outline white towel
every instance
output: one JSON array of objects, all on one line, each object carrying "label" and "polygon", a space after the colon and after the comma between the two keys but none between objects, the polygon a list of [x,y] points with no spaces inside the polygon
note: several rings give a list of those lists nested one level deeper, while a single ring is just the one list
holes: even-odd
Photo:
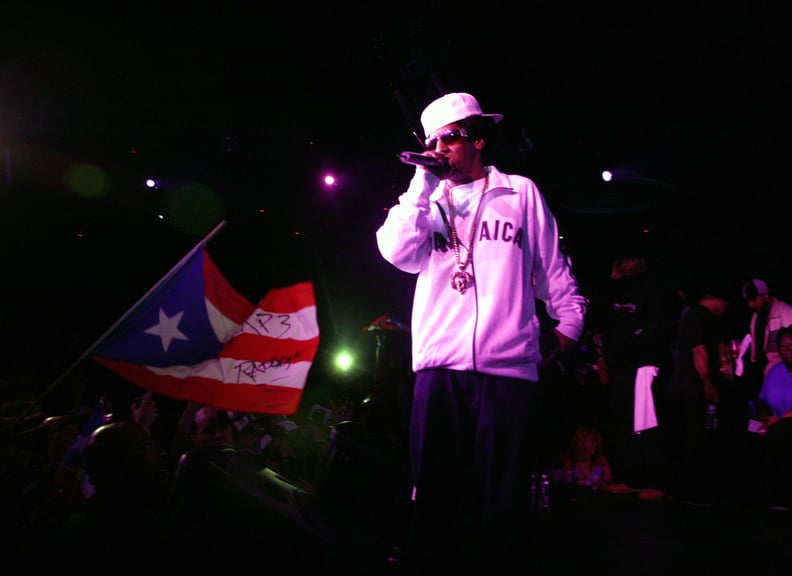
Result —
[{"label": "white towel", "polygon": [[735,360],[735,376],[742,376],[744,368],[744,361],[743,357],[749,348],[751,344],[752,340],[750,333],[747,333],[743,339],[739,347],[738,352],[737,358]]},{"label": "white towel", "polygon": [[638,368],[636,375],[635,384],[634,423],[634,430],[637,434],[644,430],[653,428],[658,425],[653,398],[651,385],[658,372],[658,367],[654,366],[643,366]]}]

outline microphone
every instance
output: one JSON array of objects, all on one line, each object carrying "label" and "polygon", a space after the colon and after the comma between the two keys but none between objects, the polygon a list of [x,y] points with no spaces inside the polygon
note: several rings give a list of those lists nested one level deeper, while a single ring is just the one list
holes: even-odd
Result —
[{"label": "microphone", "polygon": [[436,168],[445,170],[449,169],[448,161],[444,158],[440,159],[414,152],[404,151],[398,154],[400,161],[406,164],[417,165],[423,166],[427,168]]}]

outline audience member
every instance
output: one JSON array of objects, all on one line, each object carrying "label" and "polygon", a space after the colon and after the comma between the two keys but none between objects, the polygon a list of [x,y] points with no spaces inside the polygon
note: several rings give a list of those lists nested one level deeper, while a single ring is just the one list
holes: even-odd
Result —
[{"label": "audience member", "polygon": [[[751,313],[749,322],[748,335],[750,342],[744,357],[740,358],[742,365],[741,382],[748,405],[754,407],[764,378],[771,366],[782,360],[776,345],[776,333],[782,327],[792,325],[792,305],[776,297],[775,291],[769,288],[764,280],[752,277],[743,284],[742,295]],[[755,412],[751,416],[756,417]]]},{"label": "audience member", "polygon": [[[190,406],[185,409],[193,420],[193,445],[180,458],[168,507],[166,529],[169,556],[183,558],[181,568],[205,569],[205,558],[199,552],[205,550],[221,550],[226,557],[247,565],[253,562],[264,562],[268,569],[289,569],[297,573],[315,574],[322,570],[347,569],[363,558],[368,562],[371,552],[363,549],[360,556],[339,558],[338,551],[329,544],[336,535],[323,533],[307,521],[307,514],[314,514],[311,520],[318,524],[325,523],[330,512],[326,507],[319,511],[314,496],[269,466],[267,454],[272,442],[259,453],[252,445],[245,446],[237,445],[232,421],[227,412],[210,406]],[[279,429],[286,435],[296,430],[296,424],[287,418],[273,417],[271,426],[265,427],[268,435]]]},{"label": "audience member", "polygon": [[636,489],[621,481],[617,481],[605,451],[603,437],[598,427],[590,424],[584,424],[575,429],[569,440],[568,446],[560,456],[562,486],[567,490],[572,487],[570,495],[574,501],[587,501],[587,496],[604,494],[617,496],[624,495],[634,496],[637,500],[650,501],[659,501],[666,497],[665,492],[654,488],[644,488]]},{"label": "audience member", "polygon": [[72,511],[84,502],[81,478],[75,468],[64,466],[64,460],[71,447],[77,442],[84,420],[88,418],[88,412],[47,417],[39,425],[16,436],[13,453],[4,455],[3,462],[9,467],[2,476],[6,488],[12,479],[17,485],[18,492],[9,496],[3,515],[5,521],[12,519],[23,529],[11,531],[18,550],[25,556],[38,557],[48,546],[51,538]]},{"label": "audience member", "polygon": [[376,341],[375,358],[372,374],[372,382],[368,395],[364,398],[360,418],[370,435],[381,439],[383,450],[396,453],[399,457],[403,457],[407,466],[407,441],[409,433],[409,417],[412,400],[414,374],[411,369],[410,338],[409,327],[385,313],[362,330],[374,336]]},{"label": "audience member", "polygon": [[609,278],[602,300],[592,299],[592,324],[597,325],[594,342],[601,345],[608,377],[606,422],[603,432],[608,445],[612,464],[617,475],[626,483],[638,488],[660,488],[667,480],[667,466],[663,444],[664,420],[661,403],[665,387],[673,368],[672,341],[679,304],[672,284],[649,269],[648,251],[640,238],[624,242],[612,264]]},{"label": "audience member", "polygon": [[160,415],[160,397],[148,390],[141,389],[136,387],[132,396],[123,410],[117,410],[112,417],[113,422],[128,420],[134,421],[144,427],[152,436],[158,451],[158,460],[160,467],[160,473],[163,482],[170,483],[175,467],[175,460],[179,455],[173,455],[170,451],[173,433],[172,422],[164,422]]},{"label": "audience member", "polygon": [[211,446],[233,446],[234,442],[233,430],[229,419],[225,411],[209,406],[201,406],[196,411],[193,418],[194,422],[194,445],[198,447]]},{"label": "audience member", "polygon": [[180,455],[174,474],[176,481],[181,484],[194,480],[193,476],[197,474],[202,477],[210,470],[213,475],[215,470],[244,474],[251,473],[263,467],[263,460],[253,451],[241,451],[236,448],[233,427],[226,411],[207,405],[189,406],[184,410],[192,416],[193,425],[190,435],[192,439],[192,446]]},{"label": "audience member", "polygon": [[211,406],[191,403],[184,408],[178,432],[190,438],[190,444],[179,457],[174,474],[167,514],[167,527],[168,543],[173,553],[181,553],[190,564],[196,561],[192,556],[194,551],[222,545],[226,552],[248,553],[239,547],[249,545],[251,536],[245,533],[254,519],[251,515],[257,504],[255,500],[248,497],[245,491],[258,471],[263,467],[263,461],[251,453],[238,451],[235,445],[233,428],[227,412]]},{"label": "audience member", "polygon": [[673,495],[682,500],[704,504],[712,504],[719,494],[716,484],[720,471],[718,466],[720,462],[716,430],[707,430],[707,406],[711,404],[717,406],[721,386],[720,353],[725,337],[724,319],[730,306],[728,283],[711,279],[701,291],[681,321],[678,342],[678,354],[675,378],[671,379],[666,402],[668,413],[667,437],[671,464]]},{"label": "audience member", "polygon": [[131,420],[102,425],[93,432],[85,449],[85,468],[94,490],[90,498],[70,515],[57,533],[46,556],[46,565],[51,568],[80,565],[81,572],[102,573],[119,562],[133,571],[150,569],[152,558],[159,558],[163,552],[160,514],[167,497],[167,487],[160,483],[157,447],[150,433],[141,425]]},{"label": "audience member", "polygon": [[565,484],[589,487],[594,490],[607,490],[613,482],[614,478],[610,463],[603,450],[602,435],[598,428],[590,426],[580,426],[573,433],[569,441],[569,447],[561,454],[561,468]]},{"label": "audience member", "polygon": [[145,428],[150,431],[152,426],[157,419],[158,415],[158,408],[156,399],[151,391],[145,391],[141,396],[134,397],[130,405],[131,419],[140,424]]},{"label": "audience member", "polygon": [[792,505],[792,326],[784,326],[776,332],[776,348],[781,360],[773,364],[768,371],[758,396],[758,406],[760,418],[764,427],[763,438],[764,473],[767,502],[771,507],[782,510],[789,510]]},{"label": "audience member", "polygon": [[782,361],[773,364],[764,379],[762,387],[758,396],[759,400],[760,416],[764,425],[768,428],[785,418],[792,417],[792,325],[780,328],[776,333],[777,347]]}]

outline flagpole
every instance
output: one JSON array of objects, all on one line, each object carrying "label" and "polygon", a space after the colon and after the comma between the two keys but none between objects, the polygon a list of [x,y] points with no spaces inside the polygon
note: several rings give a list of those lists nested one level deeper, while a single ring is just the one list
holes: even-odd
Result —
[{"label": "flagpole", "polygon": [[[44,398],[48,395],[87,358],[91,355],[96,348],[145,301],[165,283],[169,281],[178,271],[224,227],[226,221],[222,220],[177,263],[161,278],[136,302],[92,344],[44,391],[30,408],[28,412],[41,403]],[[27,416],[27,413],[22,416]]]}]

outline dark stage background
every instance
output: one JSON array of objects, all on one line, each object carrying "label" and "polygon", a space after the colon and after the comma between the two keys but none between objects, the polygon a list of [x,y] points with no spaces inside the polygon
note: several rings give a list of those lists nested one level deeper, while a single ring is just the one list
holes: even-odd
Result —
[{"label": "dark stage background", "polygon": [[[149,10],[137,5],[90,7],[25,3],[5,7],[0,45],[0,229],[5,273],[0,296],[0,322],[6,336],[0,357],[0,385],[11,395],[40,393],[65,372],[96,339],[221,219],[228,223],[209,246],[214,259],[235,286],[255,302],[271,287],[310,276],[317,290],[323,344],[308,388],[318,391],[332,375],[324,370],[332,349],[345,342],[361,347],[371,361],[369,336],[360,329],[385,312],[408,323],[413,279],[384,263],[377,251],[373,234],[413,172],[395,159],[399,150],[417,150],[418,115],[427,102],[446,91],[470,91],[478,97],[485,111],[506,115],[490,157],[499,167],[532,176],[554,209],[584,291],[594,298],[615,246],[638,237],[648,238],[657,267],[682,284],[708,269],[740,278],[757,274],[782,291],[792,286],[784,255],[789,204],[784,167],[789,156],[789,39],[783,15],[767,5],[690,3],[678,8],[641,1],[600,5],[541,2],[513,7],[496,2],[465,9],[455,3],[427,2],[379,7],[330,4],[314,7],[164,6]],[[326,169],[336,173],[339,183],[328,189],[320,180]],[[615,170],[615,182],[598,181],[602,167]],[[142,182],[152,175],[160,184],[151,190]]]}]

